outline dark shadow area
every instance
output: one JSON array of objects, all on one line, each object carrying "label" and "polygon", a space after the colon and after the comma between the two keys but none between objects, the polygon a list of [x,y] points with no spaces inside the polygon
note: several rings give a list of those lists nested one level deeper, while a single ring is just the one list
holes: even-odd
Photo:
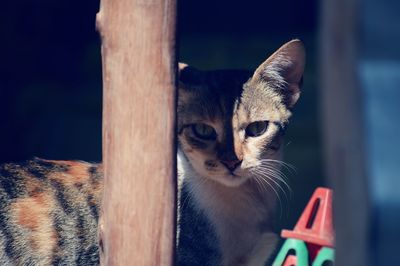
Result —
[{"label": "dark shadow area", "polygon": [[46,0],[40,2],[7,0],[2,6],[2,14],[0,18],[0,30],[2,37],[0,48],[2,52],[0,68],[0,116],[2,128],[0,133],[1,161],[13,161],[26,159],[35,156],[58,159],[77,159],[99,161],[101,157],[101,62],[99,38],[95,30],[95,15],[98,9],[98,1],[65,1],[57,2]]},{"label": "dark shadow area", "polygon": [[[0,162],[22,160],[36,156],[55,159],[74,159],[94,161],[101,161],[101,121],[102,109],[100,40],[95,29],[95,16],[99,6],[98,1],[56,1],[45,0],[38,2],[5,0],[0,18],[0,31],[2,35],[0,46],[2,52],[0,68],[0,120],[2,126],[0,133]],[[307,53],[307,63],[302,96],[294,111],[294,116],[289,126],[286,138],[286,161],[296,167],[296,173],[288,174],[293,191],[289,204],[284,204],[284,214],[281,219],[281,225],[290,229],[300,215],[315,187],[323,182],[321,149],[319,131],[317,76],[316,65],[317,16],[318,6],[315,0],[305,2],[292,0],[276,1],[255,0],[249,1],[208,0],[200,1],[179,1],[179,60],[202,69],[233,68],[255,68],[283,43],[296,37],[304,41]]]}]

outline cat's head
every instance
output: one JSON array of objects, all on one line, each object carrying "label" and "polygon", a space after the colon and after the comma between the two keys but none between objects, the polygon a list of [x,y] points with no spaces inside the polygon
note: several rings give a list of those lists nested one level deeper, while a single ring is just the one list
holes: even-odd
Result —
[{"label": "cat's head", "polygon": [[253,72],[249,71],[226,70],[205,72],[197,70],[186,65],[180,63],[178,109],[178,131],[179,147],[193,168],[200,176],[214,180],[228,186],[239,186],[260,171],[266,171],[267,167],[261,167],[266,163],[279,158],[282,140],[282,133],[291,115],[291,109],[299,98],[305,60],[305,55],[303,44],[298,40],[294,40],[285,44],[272,55]]}]

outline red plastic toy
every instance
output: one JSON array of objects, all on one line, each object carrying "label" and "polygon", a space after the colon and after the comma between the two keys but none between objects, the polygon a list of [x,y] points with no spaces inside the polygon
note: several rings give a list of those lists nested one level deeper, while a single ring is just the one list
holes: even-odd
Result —
[{"label": "red plastic toy", "polygon": [[324,188],[317,188],[313,194],[303,213],[297,223],[293,231],[287,230],[282,230],[281,237],[288,238],[293,238],[302,240],[310,244],[314,244],[320,246],[334,247],[334,234],[332,222],[332,190]]},{"label": "red plastic toy", "polygon": [[272,266],[309,266],[312,261],[312,266],[320,266],[327,262],[334,263],[334,233],[332,221],[332,190],[325,188],[317,188],[311,198],[296,225],[293,231],[287,230],[282,230],[281,236],[286,239],[281,248]]},{"label": "red plastic toy", "polygon": [[292,255],[289,255],[286,259],[283,265],[284,266],[297,266],[297,260],[296,256]]}]

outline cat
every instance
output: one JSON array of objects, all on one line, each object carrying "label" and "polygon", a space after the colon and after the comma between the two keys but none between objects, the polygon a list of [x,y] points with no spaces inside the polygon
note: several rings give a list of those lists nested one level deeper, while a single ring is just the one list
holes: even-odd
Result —
[{"label": "cat", "polygon": [[[299,98],[305,61],[305,50],[300,40],[294,40],[282,46],[253,72],[229,70],[202,72],[184,64],[180,64],[180,83],[177,113],[178,117],[178,172],[180,192],[179,200],[180,208],[178,243],[178,265],[217,265],[232,266],[236,265],[257,266],[264,265],[274,250],[279,237],[273,232],[277,201],[276,188],[280,181],[274,179],[281,165],[283,134],[291,114],[291,110]],[[195,259],[192,254],[200,254]],[[184,215],[187,210],[191,215]]]},{"label": "cat", "polygon": [[[179,83],[177,115],[178,153],[178,200],[177,265],[261,266],[267,262],[275,248],[278,238],[274,232],[277,198],[274,188],[279,185],[280,180],[271,179],[279,169],[282,152],[282,137],[293,107],[299,97],[305,60],[304,47],[298,39],[285,44],[257,68],[255,72],[234,70],[201,71],[183,64],[179,68]],[[102,165],[76,161],[55,161],[36,158],[25,162],[0,165],[0,265],[99,265],[99,247],[97,230],[102,190]]]}]

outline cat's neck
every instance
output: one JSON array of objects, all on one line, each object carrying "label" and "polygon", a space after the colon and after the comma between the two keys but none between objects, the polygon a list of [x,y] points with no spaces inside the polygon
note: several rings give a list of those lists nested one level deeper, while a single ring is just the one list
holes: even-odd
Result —
[{"label": "cat's neck", "polygon": [[202,211],[215,229],[222,251],[227,258],[230,253],[238,254],[240,250],[245,254],[250,254],[262,234],[272,231],[276,199],[273,192],[266,190],[250,180],[238,187],[227,187],[217,182],[201,176],[193,170],[189,163],[183,158],[179,158],[178,170],[183,178],[180,182],[185,182],[191,192],[196,207]]},{"label": "cat's neck", "polygon": [[240,186],[236,187],[228,187],[220,183],[201,176],[194,171],[188,166],[185,172],[185,180],[193,194],[199,208],[207,214],[212,221],[215,215],[219,218],[230,221],[230,223],[236,223],[241,226],[245,225],[257,227],[262,231],[266,224],[270,224],[275,207],[276,201],[275,194],[263,187],[257,186],[259,185],[250,179]]},{"label": "cat's neck", "polygon": [[[178,171],[181,178],[180,182],[186,182],[194,196],[198,204],[200,209],[211,215],[218,213],[228,216],[230,219],[233,218],[239,219],[241,224],[246,223],[260,223],[264,220],[273,217],[267,217],[274,213],[276,202],[276,195],[266,187],[261,186],[251,178],[239,187],[229,187],[205,177],[200,176],[191,166],[181,154],[178,158]],[[251,219],[247,220],[251,215]]]}]

